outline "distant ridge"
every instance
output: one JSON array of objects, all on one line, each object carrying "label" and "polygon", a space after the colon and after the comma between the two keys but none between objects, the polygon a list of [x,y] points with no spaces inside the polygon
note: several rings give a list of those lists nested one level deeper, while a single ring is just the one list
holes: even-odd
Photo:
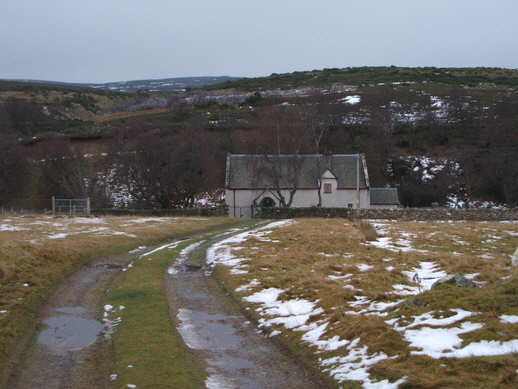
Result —
[{"label": "distant ridge", "polygon": [[158,79],[122,81],[120,82],[111,82],[99,84],[91,83],[70,83],[54,81],[20,79],[2,80],[4,81],[47,84],[78,87],[85,87],[104,90],[125,92],[144,91],[183,91],[189,88],[196,88],[204,86],[238,80],[244,77],[216,76],[205,76],[201,77],[189,77]]}]

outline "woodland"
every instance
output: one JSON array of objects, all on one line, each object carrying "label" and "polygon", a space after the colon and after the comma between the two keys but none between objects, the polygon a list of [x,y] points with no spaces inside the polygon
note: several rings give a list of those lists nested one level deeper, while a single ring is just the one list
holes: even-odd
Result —
[{"label": "woodland", "polygon": [[518,71],[498,68],[431,68],[365,67],[318,70],[239,80],[181,91],[121,92],[93,88],[25,82],[0,81],[0,206],[38,207],[53,196],[60,198],[90,198],[95,209],[119,207],[137,209],[194,207],[222,202],[227,154],[365,154],[372,187],[398,187],[401,204],[408,207],[426,207],[436,203],[442,206],[500,206],[515,207],[518,203]]}]

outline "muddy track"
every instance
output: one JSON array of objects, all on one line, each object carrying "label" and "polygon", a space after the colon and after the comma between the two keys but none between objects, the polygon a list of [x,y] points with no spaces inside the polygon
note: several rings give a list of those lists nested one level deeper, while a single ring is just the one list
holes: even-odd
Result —
[{"label": "muddy track", "polygon": [[71,275],[55,289],[38,313],[37,320],[22,349],[14,361],[14,365],[6,387],[11,389],[34,388],[58,389],[73,388],[110,388],[111,384],[106,378],[109,361],[101,357],[101,351],[109,340],[105,335],[110,329],[101,321],[103,309],[103,301],[106,290],[124,265],[135,258],[134,253],[107,258],[99,258]]},{"label": "muddy track", "polygon": [[[270,341],[261,334],[238,312],[222,301],[221,292],[210,279],[210,271],[205,266],[205,251],[218,240],[231,235],[225,234],[191,246],[178,257],[164,277],[171,315],[187,345],[195,350],[207,374],[206,387],[210,389],[301,388],[320,388],[304,371]],[[40,310],[34,327],[12,365],[13,369],[5,387],[9,389],[25,389],[36,388],[55,389],[112,388],[116,384],[109,379],[113,359],[109,354],[111,338],[106,335],[111,329],[102,322],[103,302],[106,291],[125,265],[141,255],[141,251],[137,254],[130,254],[98,259],[73,274],[60,284]]]},{"label": "muddy track", "polygon": [[210,279],[211,269],[206,266],[206,250],[217,242],[232,234],[221,236],[194,244],[183,251],[166,275],[166,289],[173,318],[186,344],[197,352],[200,360],[204,361],[207,377],[205,386],[209,389],[255,389],[262,388],[275,389],[318,388],[322,387],[282,350],[254,326],[223,297],[221,289]]}]

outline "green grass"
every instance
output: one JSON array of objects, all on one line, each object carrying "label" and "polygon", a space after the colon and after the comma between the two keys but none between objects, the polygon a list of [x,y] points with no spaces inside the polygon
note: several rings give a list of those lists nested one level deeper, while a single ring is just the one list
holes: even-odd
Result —
[{"label": "green grass", "polygon": [[[0,231],[0,311],[8,311],[0,314],[0,388],[9,373],[16,348],[24,341],[26,333],[31,327],[38,309],[53,289],[68,275],[98,257],[125,253],[139,246],[147,246],[188,235],[236,225],[240,221],[227,218],[159,218],[143,223],[134,221],[153,219],[134,216],[94,218],[88,219],[95,224],[82,223],[74,218],[57,218],[41,216],[18,217],[14,216],[6,217],[1,216],[0,223],[15,228],[10,231]],[[135,301],[144,300],[148,292],[144,289],[128,290],[128,296],[133,296]],[[69,234],[65,239],[47,239],[51,235],[64,232]],[[97,221],[102,221],[101,226],[108,229],[98,232],[91,232],[92,228],[96,229]],[[163,286],[161,275],[155,282]]]},{"label": "green grass", "polygon": [[[133,384],[140,388],[196,388],[203,387],[204,373],[194,361],[192,352],[183,343],[171,319],[163,282],[164,271],[174,261],[174,257],[179,251],[181,247],[173,250],[165,249],[135,261],[133,267],[122,273],[106,296],[106,303],[114,306],[116,310],[107,316],[111,319],[120,318],[120,323],[116,326],[112,337],[114,364],[112,374],[117,374],[116,387],[126,388],[128,384]],[[125,306],[121,311],[116,311],[119,306]]]}]

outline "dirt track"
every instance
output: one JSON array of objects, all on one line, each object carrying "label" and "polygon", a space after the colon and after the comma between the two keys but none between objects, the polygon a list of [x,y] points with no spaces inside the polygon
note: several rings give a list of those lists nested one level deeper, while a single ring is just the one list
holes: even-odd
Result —
[{"label": "dirt track", "polygon": [[222,301],[221,290],[209,282],[210,270],[205,267],[205,251],[217,241],[209,240],[200,245],[196,244],[185,250],[186,254],[179,257],[166,276],[166,289],[168,293],[169,305],[176,314],[177,327],[187,345],[198,352],[205,364],[207,375],[206,385],[208,389],[230,389],[281,388],[285,389],[306,388],[320,388],[317,384],[286,354],[261,333],[241,314],[231,309]]},{"label": "dirt track", "polygon": [[[176,324],[186,344],[199,354],[199,360],[207,373],[206,385],[207,389],[262,388],[320,388],[305,372],[267,338],[260,334],[240,313],[233,311],[221,301],[220,292],[210,280],[210,276],[204,267],[205,250],[217,241],[211,240],[191,248],[188,254],[176,261],[172,257],[171,272],[164,275],[172,319]],[[7,389],[44,388],[48,389],[83,388],[111,388],[116,386],[110,379],[111,356],[100,352],[111,348],[104,346],[112,340],[104,335],[111,329],[101,322],[104,294],[124,264],[136,259],[136,253],[109,258],[100,258],[70,276],[53,292],[48,301],[40,310],[34,330],[27,338],[27,343],[14,362],[15,367],[8,381]]]},{"label": "dirt track", "polygon": [[36,325],[27,338],[27,344],[15,362],[15,368],[8,381],[7,388],[60,388],[111,388],[111,383],[106,378],[106,371],[111,360],[100,357],[99,352],[103,343],[108,341],[104,335],[109,329],[101,323],[103,297],[107,288],[124,263],[134,258],[134,255],[123,255],[118,257],[97,259],[88,266],[81,269],[70,276],[52,293],[48,301],[40,308]]}]

